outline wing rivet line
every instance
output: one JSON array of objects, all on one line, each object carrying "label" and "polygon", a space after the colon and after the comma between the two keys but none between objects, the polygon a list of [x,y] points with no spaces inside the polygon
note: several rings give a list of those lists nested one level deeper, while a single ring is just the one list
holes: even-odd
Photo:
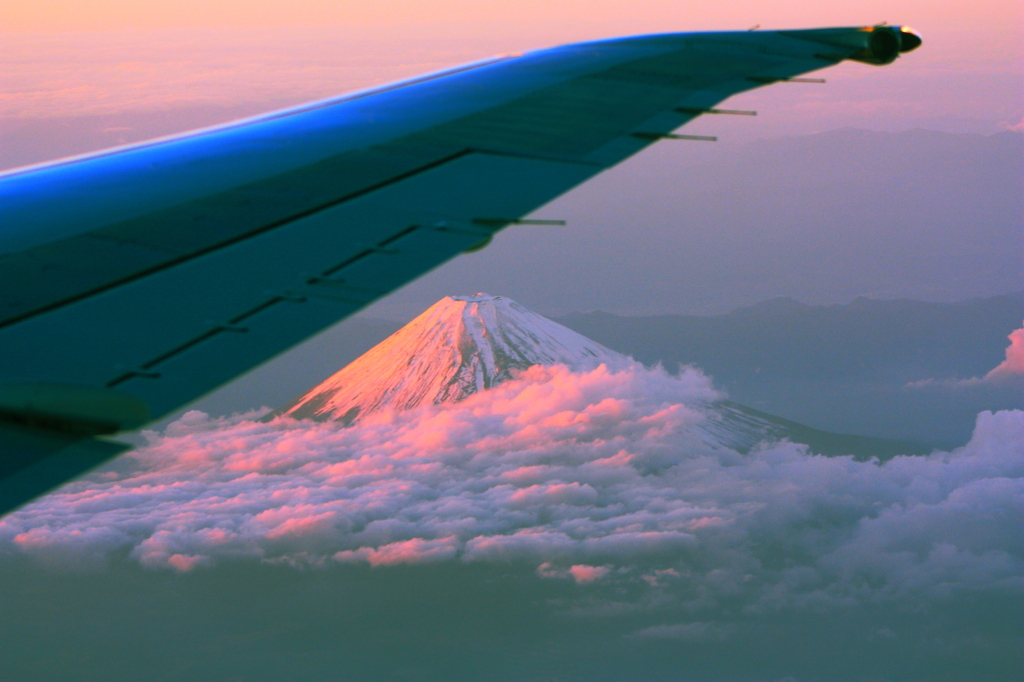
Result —
[{"label": "wing rivet line", "polygon": [[563,226],[567,224],[565,220],[526,219],[518,219],[487,217],[475,218],[470,222],[477,225],[492,227],[503,227],[508,225]]},{"label": "wing rivet line", "polygon": [[276,302],[304,303],[308,302],[308,297],[285,291],[278,292],[272,291],[265,291],[263,295],[270,297],[271,301]]},{"label": "wing rivet line", "polygon": [[729,115],[756,116],[758,112],[750,110],[735,110],[729,109],[707,108],[685,107],[678,107],[674,110],[679,113],[695,115],[711,114],[716,115]]},{"label": "wing rivet line", "polygon": [[748,76],[747,80],[755,83],[770,84],[782,82],[789,83],[809,83],[820,84],[827,83],[824,78],[790,77],[774,77]]},{"label": "wing rivet line", "polygon": [[226,323],[224,324],[220,324],[215,327],[216,330],[220,331],[236,333],[247,333],[251,330],[247,327],[232,323]]},{"label": "wing rivet line", "polygon": [[640,139],[651,140],[663,140],[661,139],[674,140],[702,141],[715,142],[719,139],[715,136],[689,135],[681,134],[667,133],[645,132],[632,132],[632,136]]},{"label": "wing rivet line", "polygon": [[327,300],[337,302],[345,303],[359,306],[363,306],[375,300],[353,295],[347,295],[327,289],[318,289],[309,288],[305,289],[297,290],[286,292],[294,300],[301,300],[305,301],[310,298]]},{"label": "wing rivet line", "polygon": [[493,232],[485,229],[477,229],[471,226],[454,226],[442,221],[425,227],[424,229],[445,233],[460,234],[464,234],[473,236],[488,237],[493,236]]},{"label": "wing rivet line", "polygon": [[157,379],[161,378],[161,373],[143,368],[134,369],[127,370],[106,384],[107,388],[112,388],[124,382],[134,378],[151,379]]},{"label": "wing rivet line", "polygon": [[387,248],[387,245],[417,229],[417,226],[412,226],[389,238],[375,245],[362,247],[358,253],[335,266],[323,272],[323,276],[329,276],[336,272],[357,262],[373,254],[392,255],[397,255],[401,252],[397,249],[391,248]]},{"label": "wing rivet line", "polygon": [[385,295],[390,292],[351,284],[342,278],[334,278],[325,276],[309,277],[304,284],[311,286],[327,286],[362,292],[376,296],[380,296]]}]

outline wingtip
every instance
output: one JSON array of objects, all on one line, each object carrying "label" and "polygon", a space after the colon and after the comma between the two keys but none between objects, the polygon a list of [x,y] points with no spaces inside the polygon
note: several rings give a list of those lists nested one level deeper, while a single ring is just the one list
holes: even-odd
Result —
[{"label": "wingtip", "polygon": [[922,38],[918,32],[906,26],[902,26],[899,30],[900,45],[899,50],[902,53],[913,51],[922,45]]}]

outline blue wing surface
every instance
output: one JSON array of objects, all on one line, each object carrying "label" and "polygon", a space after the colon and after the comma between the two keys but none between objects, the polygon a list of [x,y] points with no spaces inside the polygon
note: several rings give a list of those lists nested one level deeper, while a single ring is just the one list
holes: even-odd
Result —
[{"label": "blue wing surface", "polygon": [[83,472],[125,447],[104,436],[140,426],[183,406],[450,259],[489,240],[494,233],[598,173],[626,159],[736,93],[820,69],[848,59],[883,65],[921,42],[908,30],[888,26],[766,32],[665,34],[578,44],[490,60],[425,77],[210,129],[0,174],[0,514]]}]

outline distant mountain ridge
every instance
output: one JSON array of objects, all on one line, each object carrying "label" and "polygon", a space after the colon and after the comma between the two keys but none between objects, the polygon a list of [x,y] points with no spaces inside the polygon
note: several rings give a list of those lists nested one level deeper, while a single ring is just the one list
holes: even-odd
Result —
[{"label": "distant mountain ridge", "polygon": [[[580,313],[553,318],[560,323],[647,364],[661,362],[671,369],[678,364],[694,364],[713,377],[734,399],[762,410],[833,431],[863,433],[885,438],[923,442],[946,448],[959,446],[969,439],[977,413],[984,410],[1024,409],[1024,394],[1013,385],[957,385],[956,381],[983,376],[1003,361],[1010,333],[1024,324],[1024,291],[955,303],[933,303],[909,300],[878,300],[860,297],[845,305],[805,305],[792,299],[778,298],[715,316],[672,315],[629,317],[602,312]],[[914,388],[933,379],[934,385]]]},{"label": "distant mountain ridge", "polygon": [[623,316],[602,312],[578,313],[552,318],[564,325],[647,364],[697,364],[717,379],[725,380],[754,371],[763,377],[904,382],[933,378],[966,378],[983,375],[1003,360],[1007,334],[1021,326],[1024,319],[1024,291],[1004,295],[955,303],[935,303],[907,300],[879,300],[859,297],[847,304],[807,305],[790,298],[776,298],[716,316],[677,315]]}]

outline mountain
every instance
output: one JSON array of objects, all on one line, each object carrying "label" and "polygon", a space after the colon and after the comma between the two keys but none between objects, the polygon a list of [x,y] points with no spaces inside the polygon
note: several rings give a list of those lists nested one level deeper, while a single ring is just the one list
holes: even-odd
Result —
[{"label": "mountain", "polygon": [[[452,403],[513,378],[515,372],[537,364],[546,365],[563,364],[576,371],[587,371],[603,364],[615,370],[642,367],[635,359],[614,351],[566,327],[530,311],[510,299],[481,293],[474,296],[454,296],[441,299],[418,317],[307,393],[268,417],[283,415],[298,419],[333,420],[351,424],[382,410],[405,410],[428,404]],[[815,452],[828,455],[853,454],[863,458],[875,456],[885,459],[901,453],[912,454],[927,450],[915,444],[822,431],[726,400],[701,405],[707,419],[693,428],[706,443],[746,452],[761,442],[785,439],[808,444]]]},{"label": "mountain", "polygon": [[349,422],[384,409],[406,410],[422,405],[453,402],[512,378],[513,371],[539,364],[546,365],[563,364],[574,370],[590,370],[603,363],[617,368],[633,364],[629,358],[528,310],[508,298],[478,294],[443,298],[394,334],[281,411],[291,417]]}]

